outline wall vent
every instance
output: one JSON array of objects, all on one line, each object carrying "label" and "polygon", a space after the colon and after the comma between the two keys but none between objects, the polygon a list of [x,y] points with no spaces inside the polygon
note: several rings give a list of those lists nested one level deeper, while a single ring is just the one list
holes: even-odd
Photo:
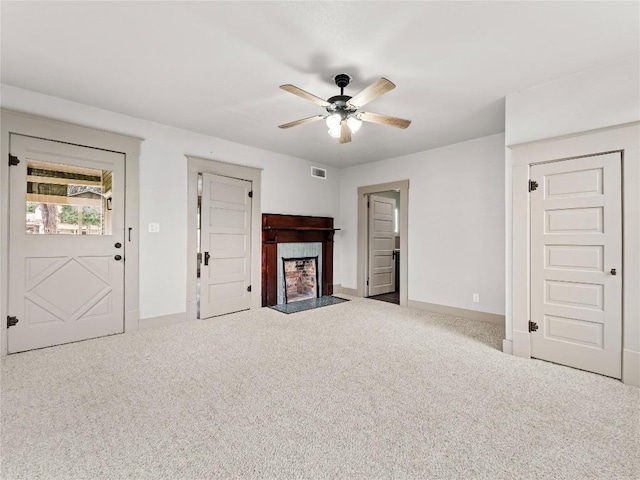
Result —
[{"label": "wall vent", "polygon": [[319,178],[326,179],[326,170],[318,167],[313,167],[312,165],[311,170],[311,175],[314,177]]}]

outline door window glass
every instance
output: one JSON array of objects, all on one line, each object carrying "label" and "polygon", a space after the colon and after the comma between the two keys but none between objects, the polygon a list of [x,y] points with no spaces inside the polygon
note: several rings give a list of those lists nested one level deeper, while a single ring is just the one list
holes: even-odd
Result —
[{"label": "door window glass", "polygon": [[27,165],[26,226],[26,234],[102,235],[112,235],[112,175],[111,171],[44,162],[28,160]]}]

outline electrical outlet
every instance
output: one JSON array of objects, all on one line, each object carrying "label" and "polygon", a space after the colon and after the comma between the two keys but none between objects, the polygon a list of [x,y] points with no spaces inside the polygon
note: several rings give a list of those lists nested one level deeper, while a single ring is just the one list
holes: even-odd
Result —
[{"label": "electrical outlet", "polygon": [[149,223],[148,225],[148,229],[149,233],[159,233],[160,231],[160,224],[158,223]]},{"label": "electrical outlet", "polygon": [[479,295],[478,293],[474,293],[473,296],[473,302],[475,303],[479,303],[480,299],[479,300]]}]

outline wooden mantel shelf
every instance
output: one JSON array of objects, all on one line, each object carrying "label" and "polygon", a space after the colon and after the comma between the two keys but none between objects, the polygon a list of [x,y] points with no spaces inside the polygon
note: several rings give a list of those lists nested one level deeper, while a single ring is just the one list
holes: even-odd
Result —
[{"label": "wooden mantel shelf", "polygon": [[322,244],[322,295],[331,295],[333,291],[333,241],[334,233],[339,230],[333,227],[333,217],[320,217],[293,215],[271,214],[262,214],[262,306],[271,306],[277,304],[277,267],[278,263],[277,248],[279,243],[317,242]]}]

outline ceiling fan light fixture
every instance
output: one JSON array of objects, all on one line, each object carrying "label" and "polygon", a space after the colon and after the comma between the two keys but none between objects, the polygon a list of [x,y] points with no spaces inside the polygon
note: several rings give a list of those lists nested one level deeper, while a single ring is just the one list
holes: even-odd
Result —
[{"label": "ceiling fan light fixture", "polygon": [[347,121],[347,125],[348,125],[352,133],[357,133],[362,125],[362,121],[355,116],[353,115],[348,117]]},{"label": "ceiling fan light fixture", "polygon": [[339,139],[340,144],[352,142],[352,134],[359,132],[363,121],[405,129],[410,125],[412,121],[370,112],[357,112],[360,108],[396,87],[392,82],[383,77],[367,87],[354,96],[344,95],[344,88],[348,86],[351,80],[350,76],[346,74],[339,74],[334,77],[335,84],[340,88],[340,95],[336,95],[325,100],[290,84],[281,85],[280,88],[322,107],[327,111],[329,115],[317,115],[278,126],[283,129],[324,119],[330,136]]},{"label": "ceiling fan light fixture", "polygon": [[336,113],[326,117],[326,124],[329,129],[340,129],[340,124],[342,120],[342,115],[338,114],[340,113]]},{"label": "ceiling fan light fixture", "polygon": [[329,135],[334,138],[340,138],[341,134],[341,127],[339,122],[337,125],[338,126],[332,126],[328,131]]}]

